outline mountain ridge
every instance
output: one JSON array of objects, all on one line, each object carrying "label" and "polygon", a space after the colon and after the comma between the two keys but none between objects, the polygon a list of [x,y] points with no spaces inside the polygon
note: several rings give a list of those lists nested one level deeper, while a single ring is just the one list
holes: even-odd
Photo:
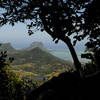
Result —
[{"label": "mountain ridge", "polygon": [[[72,69],[72,63],[68,61],[66,61],[56,57],[57,56],[54,56],[50,53],[46,51],[41,49],[38,47],[32,48],[34,49],[26,50],[25,49],[19,50],[14,49],[10,46],[12,45],[10,44],[8,45],[9,49],[7,55],[8,53],[8,57],[14,57],[14,61],[10,64],[12,70],[14,70],[14,72],[21,73],[19,72],[23,72],[22,76],[23,78],[27,78],[31,77],[31,74],[33,78],[38,79],[43,79],[44,75],[46,77],[50,77],[55,73],[60,73],[66,71],[68,71],[71,67]],[[6,47],[7,49],[7,45],[6,43]]]}]

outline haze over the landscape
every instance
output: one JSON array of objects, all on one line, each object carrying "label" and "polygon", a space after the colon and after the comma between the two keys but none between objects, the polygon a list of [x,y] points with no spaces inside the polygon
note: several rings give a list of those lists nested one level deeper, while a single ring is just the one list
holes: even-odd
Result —
[{"label": "haze over the landscape", "polygon": [[[13,26],[6,25],[0,28],[0,42],[3,43],[9,43],[7,42],[11,43],[14,48],[27,48],[31,43],[36,41],[41,42],[43,43],[46,48],[51,49],[62,50],[66,50],[67,48],[65,44],[63,42],[59,41],[58,44],[55,44],[53,40],[46,32],[42,32],[38,31],[34,32],[34,34],[30,36],[28,34],[28,30],[25,24],[18,23],[17,25],[16,23],[16,25],[12,27]],[[84,44],[86,40],[85,41],[81,41],[81,43],[78,43],[76,47],[78,51],[79,50],[83,50],[85,49]]]},{"label": "haze over the landscape", "polygon": [[[72,58],[70,53],[66,45],[61,41],[58,42],[58,44],[55,44],[55,43],[51,37],[50,35],[49,35],[45,32],[38,31],[34,32],[34,34],[30,36],[28,34],[28,30],[26,26],[26,24],[17,23],[19,24],[15,24],[15,26],[6,25],[0,28],[0,43],[11,43],[12,46],[17,49],[22,49],[27,48],[34,42],[39,42],[43,43],[44,47],[51,50],[63,51],[65,52],[52,52],[52,54],[56,56],[66,60],[71,60],[72,62]],[[82,62],[86,61],[86,59],[81,59],[81,52],[84,52],[85,48],[85,46],[84,45],[86,40],[82,41],[78,43],[77,44],[75,47],[76,51],[78,55],[78,56]]]}]

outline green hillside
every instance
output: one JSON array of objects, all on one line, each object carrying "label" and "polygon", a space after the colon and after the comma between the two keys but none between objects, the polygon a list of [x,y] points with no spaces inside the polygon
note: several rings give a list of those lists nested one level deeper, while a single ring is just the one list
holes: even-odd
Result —
[{"label": "green hillside", "polygon": [[31,68],[27,68],[27,65],[26,67],[27,71],[33,72],[35,71],[39,72],[40,71],[38,70],[42,70],[40,72],[43,72],[46,71],[46,74],[48,69],[48,72],[55,71],[58,69],[63,68],[70,66],[71,66],[71,63],[68,62],[60,59],[54,56],[47,52],[43,51],[39,48],[37,48],[39,47],[35,48],[29,51],[25,50],[14,52],[16,53],[12,52],[14,53],[9,53],[9,56],[14,57],[15,60],[14,60],[12,64],[13,66],[16,65],[16,66],[18,65],[22,66],[26,64],[31,65]]},{"label": "green hillside", "polygon": [[14,60],[12,64],[11,62],[11,69],[16,72],[16,73],[21,74],[22,78],[29,78],[31,77],[37,79],[35,80],[42,79],[44,78],[42,77],[50,77],[54,75],[57,75],[54,73],[58,73],[56,74],[66,71],[67,71],[72,67],[72,63],[68,61],[63,60],[54,56],[48,52],[43,50],[42,49],[38,47],[28,50],[22,49],[24,50],[19,50],[13,49],[13,47],[9,44],[10,45],[6,44],[0,48],[3,50],[4,49],[5,51],[5,48],[9,47],[8,50],[8,57],[14,57]]},{"label": "green hillside", "polygon": [[18,51],[14,53],[15,52],[11,53],[13,52],[9,53],[9,56],[13,56],[15,59],[13,63],[14,65],[18,64],[17,65],[21,64],[30,63],[37,63],[41,65],[44,64],[52,64],[56,62],[60,62],[60,63],[64,64],[67,62],[65,61],[60,59],[54,56],[47,52],[41,50],[41,49],[37,47],[29,51],[26,50]]}]

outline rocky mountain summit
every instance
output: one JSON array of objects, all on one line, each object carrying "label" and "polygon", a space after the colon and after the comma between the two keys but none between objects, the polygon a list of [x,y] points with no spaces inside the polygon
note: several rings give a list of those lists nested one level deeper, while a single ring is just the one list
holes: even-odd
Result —
[{"label": "rocky mountain summit", "polygon": [[31,50],[35,48],[39,48],[44,51],[48,51],[47,48],[45,48],[44,44],[40,42],[33,42],[29,47],[24,49],[25,50]]}]

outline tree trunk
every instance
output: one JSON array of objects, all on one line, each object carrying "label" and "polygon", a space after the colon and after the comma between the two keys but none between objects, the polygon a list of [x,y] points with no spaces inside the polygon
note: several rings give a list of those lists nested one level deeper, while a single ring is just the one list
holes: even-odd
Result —
[{"label": "tree trunk", "polygon": [[65,38],[60,39],[68,46],[68,47],[72,56],[75,68],[75,70],[79,72],[80,73],[81,68],[81,64],[78,58],[74,48],[69,38],[67,37]]}]

